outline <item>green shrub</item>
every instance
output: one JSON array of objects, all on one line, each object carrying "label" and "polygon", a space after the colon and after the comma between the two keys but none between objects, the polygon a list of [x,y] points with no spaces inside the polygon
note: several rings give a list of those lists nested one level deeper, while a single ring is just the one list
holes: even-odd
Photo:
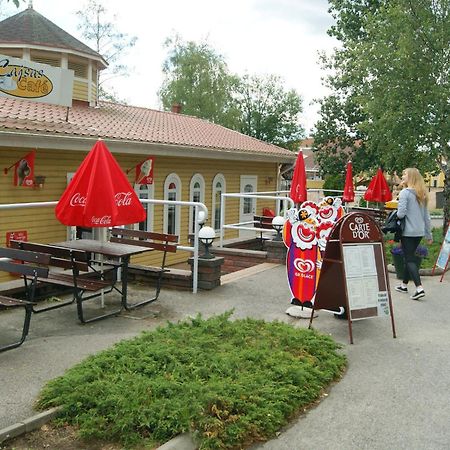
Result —
[{"label": "green shrub", "polygon": [[110,349],[89,358],[68,371],[65,375],[48,383],[41,393],[38,406],[44,408],[61,405],[64,412],[60,420],[78,426],[82,437],[121,442],[125,446],[165,442],[179,433],[191,430],[201,449],[240,448],[244,445],[271,437],[297,413],[320,396],[321,391],[332,381],[340,377],[345,365],[345,357],[337,352],[339,346],[328,336],[321,335],[312,330],[300,329],[278,322],[269,323],[252,319],[229,321],[231,312],[205,320],[200,317],[145,333],[133,340],[121,342]]}]

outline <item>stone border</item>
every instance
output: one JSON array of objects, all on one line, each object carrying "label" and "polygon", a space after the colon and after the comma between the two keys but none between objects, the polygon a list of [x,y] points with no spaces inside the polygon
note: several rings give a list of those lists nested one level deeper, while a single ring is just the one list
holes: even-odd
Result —
[{"label": "stone border", "polygon": [[[423,268],[419,270],[419,274],[422,276],[439,276],[443,274],[444,270],[438,267],[436,267],[436,268],[433,275],[433,269],[431,268],[423,269]],[[388,264],[387,267],[389,273],[396,273],[395,266],[392,264]],[[450,267],[446,269],[450,271]]]},{"label": "stone border", "polygon": [[[7,427],[0,430],[0,445],[9,440],[24,434],[35,430],[54,419],[62,409],[62,407],[55,407],[31,417],[30,418]],[[190,433],[184,433],[173,438],[158,448],[160,450],[196,450],[196,446]]]},{"label": "stone border", "polygon": [[50,421],[58,415],[62,408],[60,407],[55,407],[48,410],[38,414],[30,418],[12,425],[0,430],[0,444],[3,442],[39,428],[46,423]]}]

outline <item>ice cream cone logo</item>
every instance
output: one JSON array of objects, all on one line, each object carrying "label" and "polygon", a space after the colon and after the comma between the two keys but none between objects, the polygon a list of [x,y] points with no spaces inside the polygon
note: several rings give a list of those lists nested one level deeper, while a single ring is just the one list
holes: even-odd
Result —
[{"label": "ice cream cone logo", "polygon": [[153,184],[153,158],[149,158],[136,166],[136,181],[134,181],[138,184]]}]

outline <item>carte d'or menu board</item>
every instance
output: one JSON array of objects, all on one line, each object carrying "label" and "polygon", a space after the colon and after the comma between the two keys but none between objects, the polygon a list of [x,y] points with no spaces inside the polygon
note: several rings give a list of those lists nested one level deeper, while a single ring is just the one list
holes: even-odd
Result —
[{"label": "carte d'or menu board", "polygon": [[371,317],[390,316],[386,277],[377,270],[377,263],[383,256],[382,243],[365,243],[363,244],[342,244],[345,269],[345,277],[350,314],[351,320],[361,319]]}]

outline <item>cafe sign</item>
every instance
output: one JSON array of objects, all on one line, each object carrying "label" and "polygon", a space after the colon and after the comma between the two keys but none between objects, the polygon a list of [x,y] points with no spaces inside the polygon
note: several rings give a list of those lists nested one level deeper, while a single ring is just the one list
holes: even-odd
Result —
[{"label": "cafe sign", "polygon": [[0,96],[10,98],[18,98],[64,106],[72,106],[72,96],[74,72],[71,70],[54,67],[47,65],[21,59],[11,57],[0,54]]}]

